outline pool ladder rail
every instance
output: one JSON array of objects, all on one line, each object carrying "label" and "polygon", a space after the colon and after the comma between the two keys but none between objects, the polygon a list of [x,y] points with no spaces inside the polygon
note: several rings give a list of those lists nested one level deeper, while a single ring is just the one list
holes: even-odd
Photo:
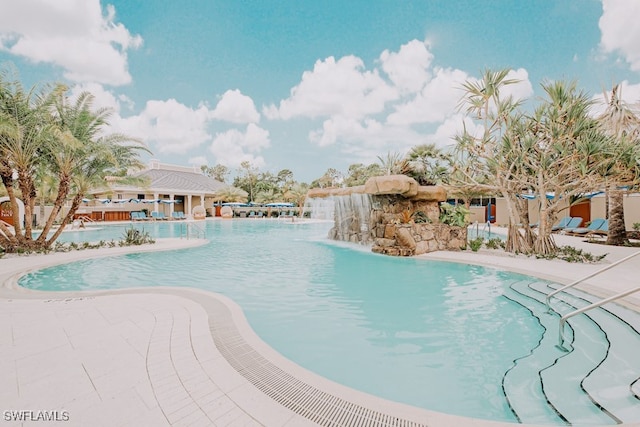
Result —
[{"label": "pool ladder rail", "polygon": [[206,230],[198,224],[191,222],[180,222],[180,239],[185,238],[188,240],[191,238],[202,239],[206,239]]},{"label": "pool ladder rail", "polygon": [[[564,346],[564,326],[568,319],[574,316],[617,300],[640,291],[640,287],[636,287],[617,294],[574,311],[563,316],[559,320],[558,343],[558,348],[565,351],[569,351]],[[548,294],[545,299],[545,303],[547,307],[547,313],[551,313],[550,301],[552,297],[587,280],[613,268],[635,257],[640,254],[640,250],[588,275],[581,278]]]},{"label": "pool ladder rail", "polygon": [[[591,311],[591,305],[605,305],[598,298],[578,290],[565,291],[559,294],[553,284],[537,281],[524,280],[513,283],[505,297],[529,310],[538,320],[543,331],[540,341],[529,353],[514,360],[513,366],[505,372],[503,379],[503,392],[510,408],[519,422],[539,424],[559,423],[574,424],[605,425],[640,421],[640,365],[636,356],[640,351],[640,313],[616,304]],[[578,311],[586,315],[574,318],[568,325],[572,333],[569,342],[569,349],[560,349],[549,332],[555,331],[555,316],[561,318],[563,313]],[[552,292],[557,296],[558,303],[553,311],[546,311],[546,296]],[[587,303],[587,310],[579,309]]]}]

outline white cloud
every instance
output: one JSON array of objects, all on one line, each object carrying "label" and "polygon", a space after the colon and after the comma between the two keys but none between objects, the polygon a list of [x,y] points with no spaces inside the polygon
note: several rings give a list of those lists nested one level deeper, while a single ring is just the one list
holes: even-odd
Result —
[{"label": "white cloud", "polygon": [[192,165],[199,166],[204,165],[208,165],[208,161],[206,157],[204,156],[195,156],[197,157],[193,157],[189,158],[187,162]]},{"label": "white cloud", "polygon": [[478,136],[482,135],[483,127],[462,114],[456,114],[450,117],[449,117],[440,124],[434,133],[426,136],[426,140],[427,142],[436,144],[436,146],[441,147],[449,146],[455,144],[454,137],[465,130],[472,135]]},{"label": "white cloud", "polygon": [[255,124],[251,123],[247,127],[245,132],[233,129],[220,133],[216,134],[210,147],[210,151],[216,158],[216,163],[224,165],[228,167],[238,167],[242,161],[248,161],[253,165],[257,167],[261,167],[265,165],[264,158],[258,154],[261,150],[270,146],[270,139],[268,131],[259,127]]},{"label": "white cloud", "polygon": [[280,102],[279,107],[272,105],[264,108],[263,113],[270,119],[280,118],[285,120],[295,117],[306,117],[313,118],[334,116],[339,115],[354,119],[358,119],[383,111],[387,102],[397,98],[397,91],[385,82],[379,75],[378,70],[370,71],[364,70],[364,65],[361,59],[354,56],[346,56],[336,61],[334,57],[330,57],[315,63],[313,71],[304,72],[300,83],[292,89],[290,97]]},{"label": "white cloud", "polygon": [[149,100],[144,109],[139,115],[119,120],[113,122],[113,128],[128,135],[138,137],[148,143],[152,150],[162,153],[185,153],[191,149],[199,146],[203,143],[211,140],[211,135],[206,131],[211,112],[203,104],[195,110],[172,99],[165,101]]},{"label": "white cloud", "polygon": [[112,110],[114,114],[119,114],[121,109],[121,102],[127,103],[131,102],[128,98],[121,95],[119,96],[115,95],[112,91],[106,89],[101,85],[97,83],[86,83],[73,86],[70,90],[70,98],[75,101],[82,92],[88,92],[92,94],[94,98],[92,106],[94,110],[101,108],[107,108]]},{"label": "white cloud", "polygon": [[629,64],[632,70],[636,71],[640,70],[640,39],[640,26],[637,24],[640,19],[640,2],[636,1],[622,0],[602,0],[603,6],[603,14],[599,21],[599,25],[601,32],[600,48],[606,53],[620,53]]},{"label": "white cloud", "polygon": [[414,93],[420,91],[424,85],[428,82],[431,76],[429,68],[433,59],[433,55],[428,49],[428,44],[414,39],[406,44],[401,46],[399,52],[391,52],[387,50],[383,51],[380,57],[381,67],[401,93]]},{"label": "white cloud", "polygon": [[[619,95],[623,101],[627,104],[628,107],[637,109],[638,103],[640,99],[640,83],[636,84],[631,84],[625,80],[620,83]],[[594,95],[591,100],[595,101],[590,110],[590,113],[594,118],[603,113],[610,99],[611,94],[611,90],[608,90],[602,93]]]},{"label": "white cloud", "polygon": [[395,106],[395,110],[387,119],[388,123],[395,125],[408,125],[416,123],[433,123],[442,121],[448,116],[454,113],[457,106],[463,93],[460,89],[462,85],[469,76],[464,72],[459,70],[445,69],[437,69],[434,77],[415,98],[403,104]]},{"label": "white cloud", "polygon": [[248,123],[258,123],[260,120],[260,116],[256,109],[254,102],[249,96],[243,95],[240,90],[227,90],[223,95],[212,113],[212,117],[216,119],[233,123],[245,124]]},{"label": "white cloud", "polygon": [[99,0],[62,0],[58,1],[38,0],[22,0],[4,4],[0,16],[0,49],[15,55],[24,57],[36,63],[43,62],[57,65],[65,69],[64,77],[76,82],[85,82],[92,81],[112,85],[123,85],[131,82],[127,64],[127,51],[142,46],[142,38],[138,35],[131,35],[124,25],[115,22],[115,8],[109,4],[106,9],[106,16],[102,11]]},{"label": "white cloud", "polygon": [[516,70],[510,70],[506,77],[507,80],[513,79],[519,82],[510,85],[506,85],[501,91],[500,95],[504,98],[511,95],[516,100],[523,100],[528,98],[534,94],[533,87],[529,79],[527,70],[523,68],[520,68]]}]

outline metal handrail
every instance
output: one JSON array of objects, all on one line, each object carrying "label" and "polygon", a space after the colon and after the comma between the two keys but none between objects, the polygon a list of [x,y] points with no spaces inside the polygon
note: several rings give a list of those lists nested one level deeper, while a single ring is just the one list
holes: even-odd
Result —
[{"label": "metal handrail", "polygon": [[567,351],[567,349],[563,346],[564,342],[564,326],[568,319],[576,315],[601,306],[607,303],[611,302],[629,295],[634,293],[640,291],[640,287],[636,287],[610,297],[600,301],[576,310],[572,312],[561,317],[559,322],[558,343],[558,347],[563,350]]},{"label": "metal handrail", "polygon": [[557,289],[547,295],[545,299],[545,303],[547,308],[547,313],[551,312],[550,301],[551,297],[567,289],[575,286],[581,283],[586,280],[591,278],[612,268],[638,255],[640,255],[640,251],[639,251],[615,262],[605,267],[579,279],[567,285]]},{"label": "metal handrail", "polygon": [[206,232],[203,228],[196,224],[187,222],[182,222],[184,223],[180,223],[180,235],[182,239],[183,235],[188,240],[191,235],[190,230],[195,229],[196,230],[195,237],[206,239]]}]

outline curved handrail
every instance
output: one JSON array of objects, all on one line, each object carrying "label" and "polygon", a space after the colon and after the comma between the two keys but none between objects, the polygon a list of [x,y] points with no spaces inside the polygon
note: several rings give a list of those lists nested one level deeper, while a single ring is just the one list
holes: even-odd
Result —
[{"label": "curved handrail", "polygon": [[601,306],[605,304],[624,297],[634,293],[640,291],[640,287],[636,287],[610,297],[605,299],[581,308],[576,310],[561,317],[559,322],[558,341],[558,348],[565,350],[567,349],[563,346],[564,342],[564,326],[568,319],[576,315]]},{"label": "curved handrail", "polygon": [[545,303],[547,308],[547,313],[551,312],[550,303],[550,299],[555,295],[567,289],[575,286],[581,283],[586,280],[591,278],[616,266],[640,254],[640,250],[607,266],[590,274],[579,279],[567,285],[557,289],[547,295],[545,299]]}]

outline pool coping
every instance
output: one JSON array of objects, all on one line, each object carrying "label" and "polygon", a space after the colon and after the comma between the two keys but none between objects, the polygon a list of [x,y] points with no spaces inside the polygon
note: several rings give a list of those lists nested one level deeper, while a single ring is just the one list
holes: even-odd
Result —
[{"label": "pool coping", "polygon": [[[85,296],[159,294],[173,295],[177,298],[186,298],[201,305],[209,317],[209,330],[218,350],[225,357],[217,359],[218,368],[223,370],[229,384],[234,385],[224,392],[232,395],[238,407],[253,418],[266,425],[353,425],[357,421],[363,425],[420,426],[424,425],[437,426],[463,425],[480,426],[513,426],[513,423],[471,418],[441,413],[386,400],[336,383],[303,368],[281,355],[260,339],[250,326],[241,308],[229,298],[207,291],[191,288],[160,287],[154,288],[136,288],[108,291],[54,292],[30,290],[17,286],[18,278],[31,271],[54,265],[86,259],[148,251],[185,249],[205,244],[207,240],[158,239],[158,244],[141,247],[113,248],[29,257],[16,257],[10,259],[17,260],[29,259],[29,262],[14,262],[10,272],[0,272],[0,298],[21,298],[34,299],[51,298],[52,294],[57,298],[72,298]],[[484,265],[532,275],[531,271],[514,269],[490,262],[475,263],[462,259],[453,259],[449,253],[435,253],[424,258]],[[242,399],[238,398],[238,384],[242,384]],[[5,259],[0,259],[1,266]]]}]

